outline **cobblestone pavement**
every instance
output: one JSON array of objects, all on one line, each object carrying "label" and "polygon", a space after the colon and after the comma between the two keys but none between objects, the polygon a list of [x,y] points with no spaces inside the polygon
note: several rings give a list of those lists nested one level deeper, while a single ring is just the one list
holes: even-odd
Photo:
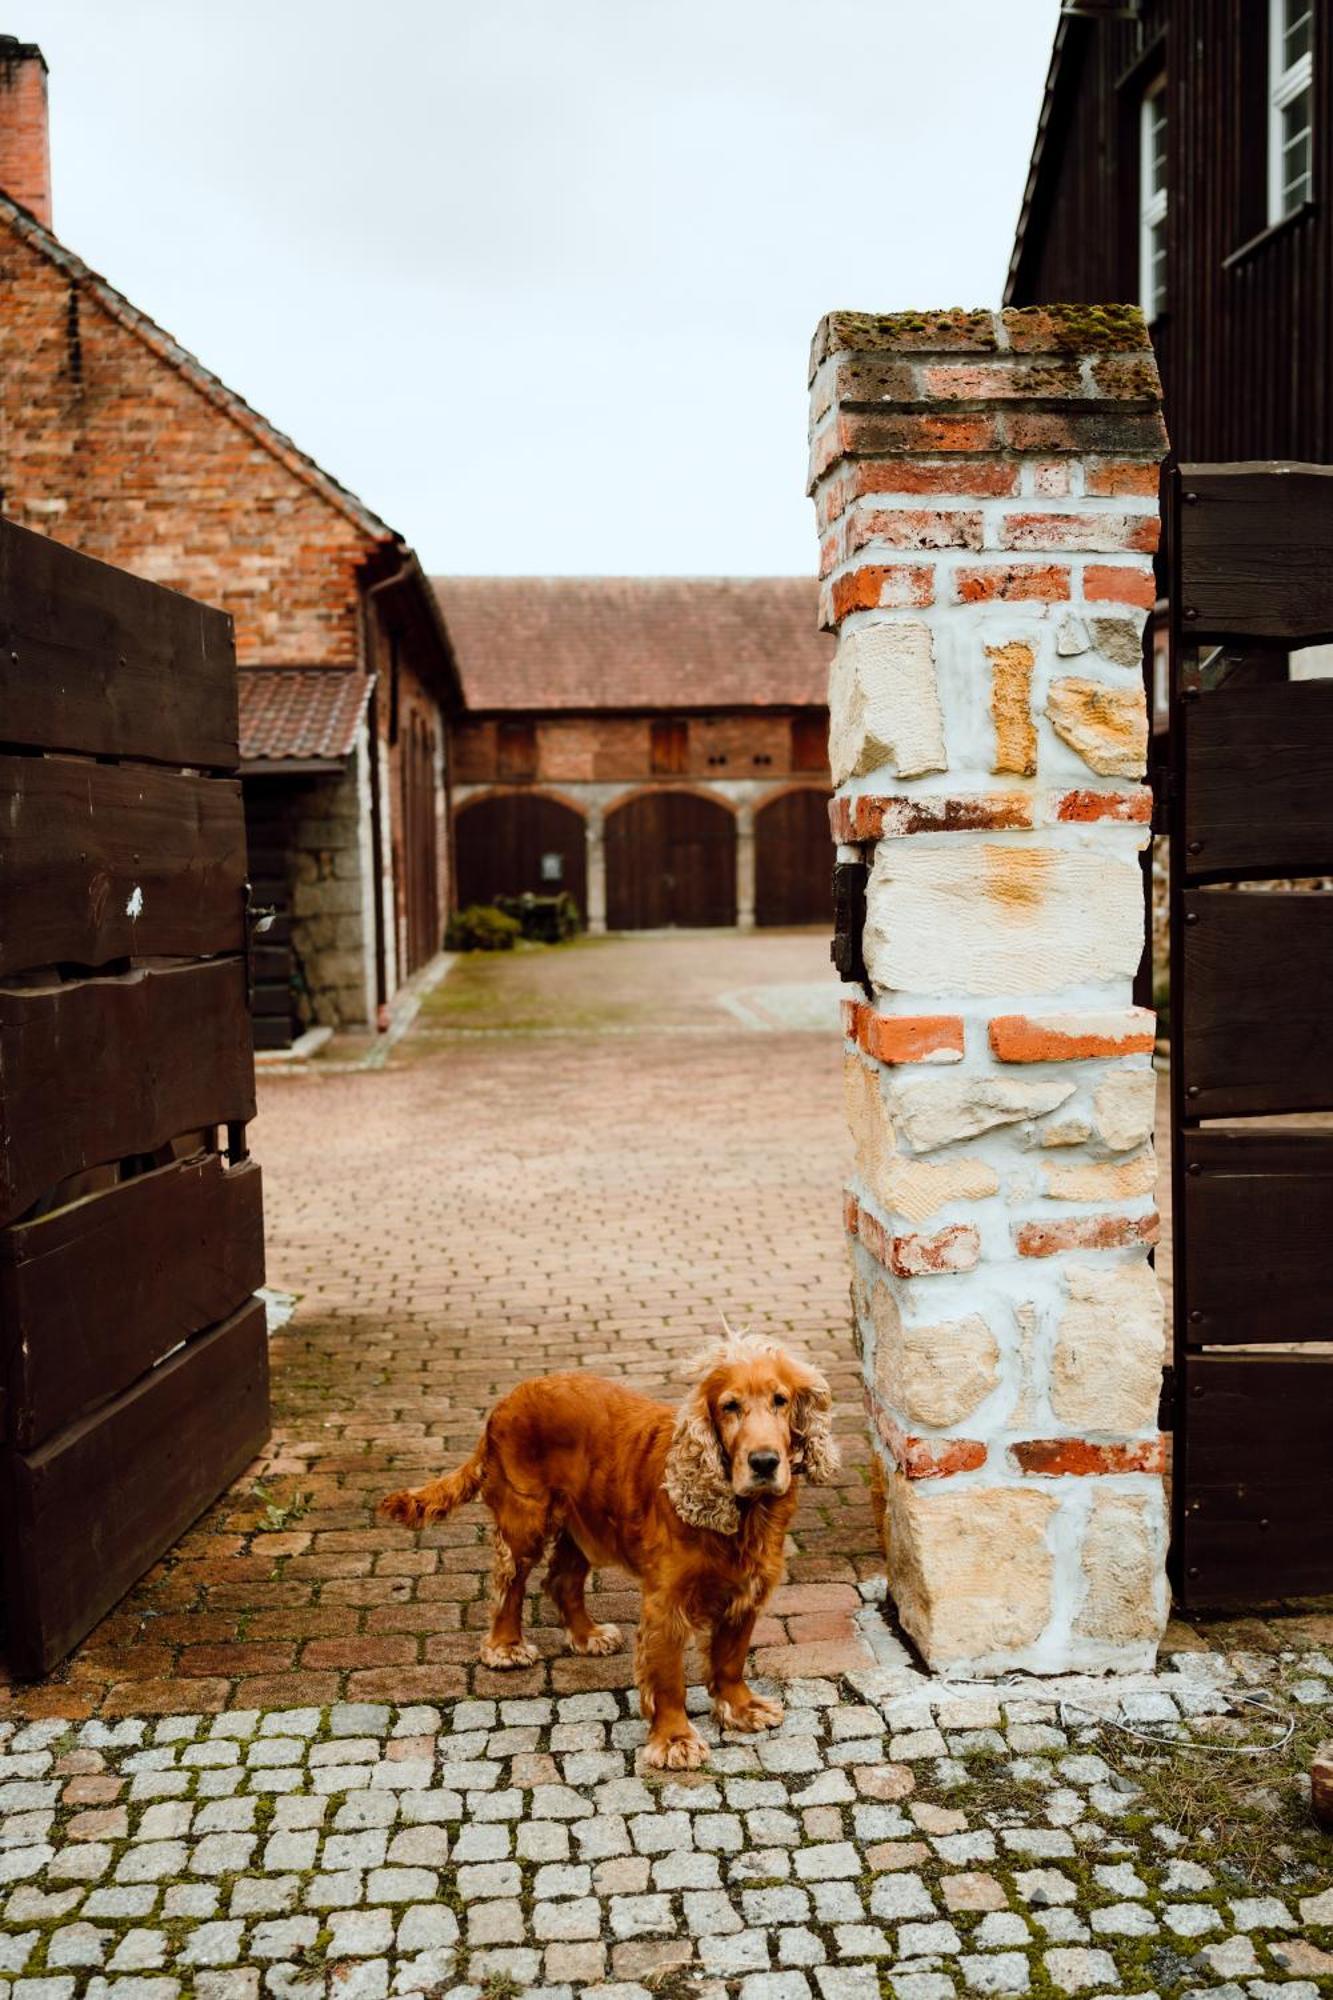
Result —
[{"label": "cobblestone pavement", "polygon": [[[1150,1779],[1143,1767],[1170,1755],[1142,1741],[1190,1731],[1205,1746],[1231,1741],[1203,1730],[1277,1734],[1273,1711],[1301,1720],[1328,1704],[1333,1661],[1318,1653],[1301,1657],[1184,1655],[1155,1678],[947,1688],[899,1662],[786,1684],[786,1721],[765,1738],[714,1742],[711,1769],[674,1778],[635,1771],[644,1733],[633,1698],[607,1691],[393,1706],[373,1703],[0,1727],[0,1992],[25,2000],[116,1994],[124,2000],[298,2000],[438,1996],[736,1994],[743,2000],[951,2000],[952,1995],[1213,1994],[1217,2000],[1317,2000],[1333,1973],[1333,1904],[1327,1845],[1282,1807],[1255,1863],[1220,1816],[1190,1841],[1181,1830],[1173,1768]],[[1236,1693],[1258,1690],[1268,1706],[1253,1724],[1229,1718]]]}]

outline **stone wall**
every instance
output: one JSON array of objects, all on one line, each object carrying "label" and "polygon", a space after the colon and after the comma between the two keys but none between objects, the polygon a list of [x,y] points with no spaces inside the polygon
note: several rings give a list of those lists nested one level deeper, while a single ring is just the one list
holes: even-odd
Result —
[{"label": "stone wall", "polygon": [[[376,1019],[373,911],[366,905],[375,879],[371,851],[369,732],[363,720],[354,751],[343,772],[293,789],[291,852],[292,941],[298,967],[303,1023],[363,1029]],[[392,953],[392,876],[386,868],[382,880],[389,922],[385,943]],[[390,992],[394,984],[393,958],[389,960]]]},{"label": "stone wall", "polygon": [[1139,653],[1157,540],[1157,466],[1165,449],[1156,366],[1137,310],[1074,308],[883,317],[831,314],[812,348],[812,486],[821,540],[824,622],[839,634],[830,698],[835,834],[844,857],[869,864],[863,949],[871,998],[846,1004],[846,1089],[856,1166],[846,1197],[854,1318],[884,1517],[890,1587],[902,1624],[932,1666],[966,1674],[1014,1668],[1137,1667],[1151,1660],[1166,1616],[1163,1442],[1157,1430],[1163,1306],[1146,1254],[1156,1235],[1151,1015],[1130,1004],[1144,928],[1139,852],[1148,837],[1147,720]]}]

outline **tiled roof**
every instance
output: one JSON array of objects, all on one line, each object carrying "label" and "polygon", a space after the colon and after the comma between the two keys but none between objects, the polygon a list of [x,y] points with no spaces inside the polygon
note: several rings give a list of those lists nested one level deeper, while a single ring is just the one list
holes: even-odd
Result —
[{"label": "tiled roof", "polygon": [[241,758],[243,766],[272,762],[341,760],[351,753],[372,686],[372,678],[358,671],[332,668],[240,669],[238,677]]},{"label": "tiled roof", "polygon": [[465,705],[472,710],[595,710],[816,705],[825,703],[832,640],[818,630],[818,586],[812,578],[519,578],[437,577],[432,579],[462,679]]}]

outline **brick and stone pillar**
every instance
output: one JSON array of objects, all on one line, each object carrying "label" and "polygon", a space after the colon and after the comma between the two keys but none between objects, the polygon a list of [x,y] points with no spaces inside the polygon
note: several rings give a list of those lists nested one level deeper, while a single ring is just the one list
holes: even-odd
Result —
[{"label": "brick and stone pillar", "polygon": [[830,697],[834,837],[868,864],[864,956],[870,998],[845,1005],[847,1099],[856,1163],[846,1200],[855,1323],[884,1517],[890,1588],[902,1623],[932,1666],[958,1673],[1150,1664],[1167,1614],[1162,1440],[1157,1427],[1164,1312],[1147,1251],[1155,1239],[1153,1016],[1130,1003],[1145,925],[1139,854],[1150,834],[1140,633],[1154,594],[1158,465],[1165,448],[1156,365],[1137,309],[1055,308],[879,317],[834,313],[818,329],[812,355],[812,487],[821,538],[824,622],[839,635]]}]

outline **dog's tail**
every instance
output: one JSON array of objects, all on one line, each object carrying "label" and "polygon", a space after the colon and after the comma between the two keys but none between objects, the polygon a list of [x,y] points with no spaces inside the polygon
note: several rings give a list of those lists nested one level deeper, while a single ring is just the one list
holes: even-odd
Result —
[{"label": "dog's tail", "polygon": [[442,1520],[478,1495],[483,1482],[487,1453],[487,1432],[484,1428],[473,1453],[465,1463],[454,1471],[419,1489],[398,1491],[385,1496],[380,1503],[380,1512],[410,1527],[419,1527],[431,1522]]}]

